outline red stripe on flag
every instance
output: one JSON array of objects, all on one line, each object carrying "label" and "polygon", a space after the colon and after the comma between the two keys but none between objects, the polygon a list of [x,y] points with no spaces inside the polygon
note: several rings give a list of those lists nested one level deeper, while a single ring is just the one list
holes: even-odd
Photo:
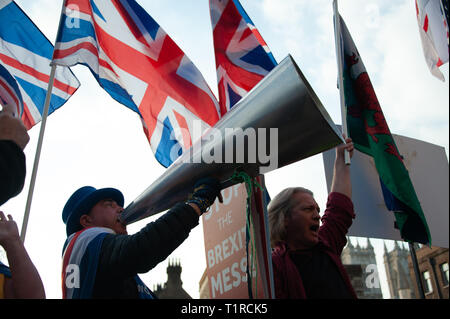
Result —
[{"label": "red stripe on flag", "polygon": [[425,16],[424,24],[423,28],[425,32],[428,32],[429,21],[428,20],[428,15]]},{"label": "red stripe on flag", "polygon": [[88,0],[66,0],[65,4],[65,8],[69,9],[69,10],[82,12],[82,13],[91,15],[92,11],[90,4]]},{"label": "red stripe on flag", "polygon": [[[36,69],[24,64],[23,64],[16,60],[0,53],[0,59],[6,64],[14,68],[19,70],[32,76],[38,80],[43,82],[48,83],[50,79],[50,75],[37,71]],[[54,81],[54,87],[55,87],[69,94],[73,94],[77,89],[71,86],[56,79]]]},{"label": "red stripe on flag", "polygon": [[[65,92],[69,95],[73,95],[77,89],[77,88],[71,86],[55,78],[54,81],[54,87],[58,88],[59,89],[64,92]],[[48,83],[49,79],[47,82]]]},{"label": "red stripe on flag", "polygon": [[129,29],[135,38],[144,45],[147,46],[149,45],[146,42],[142,33],[134,22],[134,21],[127,11],[120,2],[116,1],[113,1],[113,4],[122,17],[122,18],[128,26]]},{"label": "red stripe on flag", "polygon": [[[86,41],[74,46],[67,49],[61,50],[55,50],[54,60],[55,59],[63,59],[73,54],[74,56],[77,51],[84,49],[87,50],[93,54],[98,57],[99,56],[97,48],[90,42]],[[106,61],[102,59],[98,58],[99,64],[101,66],[105,68],[106,68],[112,72],[117,75],[110,64]]]},{"label": "red stripe on flag", "polygon": [[251,30],[247,27],[242,34],[242,35],[239,41],[243,41],[245,39],[249,36],[253,34]]},{"label": "red stripe on flag", "polygon": [[228,111],[225,101],[226,101],[226,91],[224,78],[222,77],[219,82],[218,84],[219,94],[219,100],[224,102],[220,103],[220,111],[222,116],[226,114]]},{"label": "red stripe on flag", "polygon": [[106,61],[102,59],[97,60],[99,61],[99,65],[109,70],[114,73],[117,77],[119,77],[118,75],[114,70],[110,64]]},{"label": "red stripe on flag", "polygon": [[32,116],[26,103],[24,101],[24,110],[22,116],[22,121],[27,130],[31,129],[36,123]]},{"label": "red stripe on flag", "polygon": [[180,114],[174,110],[173,112],[175,115],[176,119],[178,122],[179,127],[183,129],[182,133],[184,148],[187,149],[192,145],[192,141],[190,136],[190,132],[189,132],[187,123],[185,118]]},{"label": "red stripe on flag", "polygon": [[257,39],[260,44],[264,47],[265,45],[267,48],[267,44],[266,43],[257,29],[252,29],[252,31],[254,35]]},{"label": "red stripe on flag", "polygon": [[247,92],[251,90],[264,76],[254,73],[250,72],[240,67],[235,65],[230,61],[226,55],[220,54],[221,55],[216,54],[216,63],[218,66],[222,65],[227,66],[227,73],[229,78],[233,80],[234,84],[242,88]]},{"label": "red stripe on flag", "polygon": [[139,106],[139,110],[142,117],[147,126],[147,130],[144,126],[144,131],[146,135],[149,142],[151,141],[151,135],[154,131],[157,123],[157,116],[161,110],[167,98],[167,94],[166,93],[154,88],[150,82],[148,85],[146,91],[140,105]]},{"label": "red stripe on flag", "polygon": [[55,50],[54,57],[54,59],[63,59],[70,55],[74,54],[75,52],[79,50],[84,49],[90,52],[96,56],[98,56],[98,51],[96,47],[91,43],[86,41],[78,44],[67,49],[59,49]]}]

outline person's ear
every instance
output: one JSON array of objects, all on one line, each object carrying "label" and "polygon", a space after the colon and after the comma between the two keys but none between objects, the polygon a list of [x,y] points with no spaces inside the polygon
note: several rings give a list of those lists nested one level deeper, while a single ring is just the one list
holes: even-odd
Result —
[{"label": "person's ear", "polygon": [[85,214],[80,217],[80,225],[84,228],[86,228],[92,226],[92,219],[89,215]]}]

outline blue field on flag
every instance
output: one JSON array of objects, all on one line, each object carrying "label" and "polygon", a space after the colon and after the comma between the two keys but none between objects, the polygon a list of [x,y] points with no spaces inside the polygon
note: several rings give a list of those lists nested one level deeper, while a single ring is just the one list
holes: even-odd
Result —
[{"label": "blue field on flag", "polygon": [[[6,0],[0,0],[0,63],[16,80],[23,102],[23,108],[22,119],[28,130],[41,120],[51,69],[50,65],[53,52],[53,45],[14,1]],[[55,81],[49,108],[49,115],[63,105],[75,92],[80,84],[69,68],[63,67],[56,69]]]}]

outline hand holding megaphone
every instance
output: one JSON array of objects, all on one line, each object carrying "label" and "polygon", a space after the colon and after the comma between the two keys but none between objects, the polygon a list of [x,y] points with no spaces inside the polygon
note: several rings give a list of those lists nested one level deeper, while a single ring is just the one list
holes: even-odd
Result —
[{"label": "hand holding megaphone", "polygon": [[12,105],[8,105],[3,106],[2,111],[0,111],[0,140],[10,140],[14,142],[23,150],[26,146],[30,138],[24,125],[22,121],[17,117],[15,117],[15,109]]},{"label": "hand holding megaphone", "polygon": [[222,204],[223,200],[221,193],[221,186],[220,181],[214,178],[208,177],[209,178],[204,178],[196,182],[193,193],[188,197],[190,197],[187,202],[189,204],[193,204],[197,206],[198,210],[194,208],[199,215],[200,215],[207,211],[210,206],[215,202],[217,197]]}]

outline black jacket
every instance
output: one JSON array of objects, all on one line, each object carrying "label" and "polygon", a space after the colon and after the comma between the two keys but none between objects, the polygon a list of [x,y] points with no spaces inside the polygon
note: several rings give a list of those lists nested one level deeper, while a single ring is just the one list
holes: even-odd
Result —
[{"label": "black jacket", "polygon": [[181,203],[176,205],[165,214],[155,221],[148,224],[136,234],[132,235],[118,235],[110,234],[105,237],[102,244],[94,287],[93,298],[138,298],[138,293],[137,286],[133,278],[137,273],[146,273],[159,263],[167,258],[189,235],[191,229],[198,225],[199,221],[199,217],[191,206]]},{"label": "black jacket", "polygon": [[6,140],[0,140],[0,205],[4,204],[9,199],[19,194],[23,188],[26,174],[26,166],[25,155],[21,148],[17,144],[12,141]]}]

